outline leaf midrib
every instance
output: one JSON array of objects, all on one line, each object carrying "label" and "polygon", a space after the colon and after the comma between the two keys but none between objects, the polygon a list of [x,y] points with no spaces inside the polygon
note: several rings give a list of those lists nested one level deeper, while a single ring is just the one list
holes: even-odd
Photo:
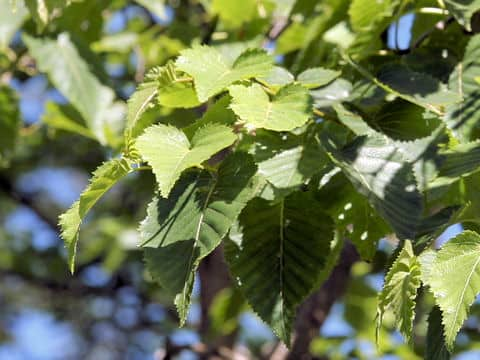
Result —
[{"label": "leaf midrib", "polygon": [[187,269],[183,282],[184,285],[182,291],[182,303],[185,304],[187,295],[187,281],[192,271],[193,266],[194,254],[194,249],[196,248],[199,238],[200,238],[201,228],[204,222],[205,213],[207,209],[210,199],[217,184],[218,178],[212,178],[209,190],[205,199],[198,222],[195,236],[193,245],[192,245],[189,259]]}]

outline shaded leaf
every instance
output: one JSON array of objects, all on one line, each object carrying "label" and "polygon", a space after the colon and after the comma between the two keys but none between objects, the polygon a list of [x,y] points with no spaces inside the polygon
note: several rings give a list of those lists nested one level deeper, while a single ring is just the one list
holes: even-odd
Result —
[{"label": "shaded leaf", "polygon": [[434,112],[441,111],[447,106],[461,101],[461,97],[456,93],[447,89],[446,86],[436,79],[425,74],[415,72],[404,66],[400,65],[388,65],[383,67],[377,75],[378,80],[396,93],[406,96],[405,100],[413,102]]},{"label": "shaded leaf", "polygon": [[201,260],[217,247],[243,208],[258,189],[258,180],[255,176],[256,168],[250,156],[240,153],[228,157],[220,166],[217,174],[213,176],[205,171],[198,174],[194,172],[186,173],[174,188],[170,197],[166,199],[156,196],[147,209],[147,218],[142,222],[140,229],[147,266],[154,279],[158,281],[171,295],[175,296],[175,301],[182,325],[185,321],[190,303],[195,272]]},{"label": "shaded leaf", "polygon": [[299,136],[290,134],[286,135],[264,131],[257,134],[252,152],[259,169],[259,173],[268,181],[277,188],[282,189],[294,188],[302,184],[313,175],[321,171],[328,161],[325,153],[319,144],[313,133],[307,131],[303,136]]},{"label": "shaded leaf", "polygon": [[362,259],[369,261],[373,259],[376,253],[379,240],[393,231],[390,228],[371,206],[365,197],[359,194],[342,172],[338,172],[324,185],[316,192],[316,198],[324,205],[324,209],[334,220],[338,229],[344,237],[348,238],[356,247]]},{"label": "shaded leaf", "polygon": [[447,8],[449,10],[459,23],[463,25],[468,31],[472,31],[471,24],[471,19],[474,13],[480,10],[480,0],[444,0]]},{"label": "shaded leaf", "polygon": [[192,124],[182,129],[188,137],[192,138],[195,132],[199,129],[203,127],[208,124],[221,124],[229,126],[233,125],[237,119],[233,111],[229,107],[231,101],[231,97],[229,95],[225,95],[215,103],[209,106],[207,110],[200,119],[197,120]]},{"label": "shaded leaf", "polygon": [[428,319],[428,326],[426,340],[425,356],[425,360],[450,360],[450,354],[447,349],[443,335],[444,332],[443,327],[441,320],[442,319],[440,310],[436,305],[430,313]]},{"label": "shaded leaf", "polygon": [[480,87],[476,80],[480,75],[480,35],[476,34],[471,38],[466,48],[463,60],[451,74],[449,82],[450,88],[455,91],[463,97],[463,101],[457,104],[453,104],[449,107],[445,118],[448,125],[453,131],[456,137],[463,141],[468,141],[478,137],[479,129],[479,122],[480,118],[478,109],[480,108]]},{"label": "shaded leaf", "polygon": [[333,223],[327,215],[323,215],[321,204],[311,200],[308,193],[295,193],[275,204],[259,198],[252,200],[243,211],[239,219],[243,235],[227,242],[225,250],[230,269],[238,285],[255,312],[264,320],[285,343],[289,344],[292,323],[297,305],[315,288],[327,261],[333,234]]},{"label": "shaded leaf", "polygon": [[406,160],[401,150],[382,136],[361,136],[340,151],[336,150],[334,145],[326,141],[327,149],[331,150],[333,157],[359,192],[366,196],[382,217],[389,223],[400,238],[408,239],[414,238],[416,230],[422,216],[422,198],[417,188],[413,174],[412,166]]},{"label": "shaded leaf", "polygon": [[425,113],[425,109],[401,99],[397,99],[393,101],[386,103],[374,117],[372,121],[372,126],[389,137],[396,140],[407,141],[429,136],[441,123],[440,119],[430,113]]}]

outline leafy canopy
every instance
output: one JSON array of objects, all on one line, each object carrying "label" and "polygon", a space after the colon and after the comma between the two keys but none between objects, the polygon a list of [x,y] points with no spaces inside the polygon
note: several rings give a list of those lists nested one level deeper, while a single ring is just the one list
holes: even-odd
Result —
[{"label": "leafy canopy", "polygon": [[[31,22],[21,36],[22,49],[69,104],[48,103],[42,120],[50,128],[86,137],[104,147],[110,159],[98,168],[77,202],[60,219],[61,233],[67,247],[72,272],[80,226],[92,208],[108,190],[129,173],[153,172],[156,184],[146,218],[140,225],[141,243],[149,273],[175,301],[182,325],[187,317],[195,275],[202,261],[215,249],[222,246],[233,280],[251,308],[289,345],[296,311],[305,298],[320,287],[332,268],[343,259],[337,245],[352,242],[363,260],[375,261],[381,238],[398,245],[390,260],[380,264],[386,274],[383,288],[376,297],[370,293],[357,294],[369,309],[377,297],[378,333],[383,334],[388,311],[392,308],[395,325],[410,343],[416,343],[416,311],[429,311],[425,358],[447,358],[480,290],[480,253],[478,180],[480,166],[479,69],[480,35],[476,35],[480,1],[334,0],[319,2],[299,0],[232,1],[220,0],[195,2],[206,25],[188,27],[146,31],[140,35],[130,32],[100,37],[101,25],[78,33],[86,14],[99,17],[109,5],[84,1],[22,1],[0,5],[0,49],[8,49],[22,22]],[[16,94],[3,80],[0,89],[0,165],[6,167],[15,151],[20,121]],[[143,67],[150,68],[131,96],[125,88],[115,91],[110,87],[119,79],[110,79],[95,62],[103,56],[113,60],[133,52],[146,54],[136,65],[137,80],[142,79]],[[400,49],[394,25],[406,14],[413,20],[410,43]],[[466,230],[436,250],[434,241],[449,225],[460,223]],[[168,6],[161,1],[136,1],[162,21],[168,21]],[[417,295],[422,284],[433,294],[433,299]],[[23,61],[10,61],[7,53],[0,62],[14,68]],[[94,11],[85,10],[88,2]]]}]

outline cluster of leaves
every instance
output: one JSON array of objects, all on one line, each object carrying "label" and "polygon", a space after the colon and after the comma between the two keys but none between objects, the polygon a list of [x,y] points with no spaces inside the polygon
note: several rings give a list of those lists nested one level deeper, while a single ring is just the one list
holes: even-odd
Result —
[{"label": "cluster of leaves", "polygon": [[[201,261],[222,243],[232,277],[252,308],[288,345],[297,307],[312,291],[317,290],[334,266],[342,238],[352,242],[364,260],[374,259],[380,238],[388,236],[399,243],[378,299],[379,330],[384,313],[391,308],[399,329],[408,341],[415,335],[413,323],[421,286],[429,289],[435,300],[429,321],[427,358],[446,359],[480,289],[480,252],[478,183],[480,166],[479,120],[480,35],[473,35],[475,10],[480,9],[478,1],[412,1],[329,0],[319,5],[309,1],[213,1],[203,4],[212,16],[219,36],[242,30],[257,35],[271,19],[289,19],[276,41],[276,51],[282,56],[283,68],[275,63],[274,57],[259,47],[258,39],[216,42],[212,35],[208,46],[196,42],[162,65],[152,68],[130,98],[122,138],[112,135],[119,130],[110,121],[115,96],[90,70],[67,34],[59,33],[57,39],[39,39],[26,35],[22,38],[41,71],[48,74],[51,82],[68,98],[81,122],[73,122],[57,107],[51,106],[50,125],[98,140],[119,154],[99,167],[79,199],[61,218],[62,236],[67,244],[72,272],[81,222],[101,196],[129,173],[152,170],[158,186],[139,229],[147,267],[153,278],[174,298],[182,325],[188,313],[195,275]],[[406,54],[387,48],[381,38],[390,25],[406,13],[415,13],[411,47]],[[432,249],[435,239],[448,227],[459,222],[466,230],[437,250]],[[40,27],[49,17],[48,6],[41,10],[25,3]],[[165,108],[179,114],[174,120],[159,116]],[[0,102],[9,101],[10,92],[1,90]],[[198,116],[192,120],[180,118],[187,110]]]}]

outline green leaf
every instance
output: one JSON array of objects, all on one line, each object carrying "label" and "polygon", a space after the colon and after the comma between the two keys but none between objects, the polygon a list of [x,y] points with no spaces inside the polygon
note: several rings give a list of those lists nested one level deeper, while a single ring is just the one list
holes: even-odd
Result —
[{"label": "green leaf", "polygon": [[402,2],[401,0],[384,0],[380,1],[360,0],[353,0],[350,4],[348,12],[350,19],[351,28],[357,33],[353,42],[348,45],[348,51],[357,58],[362,58],[373,54],[382,48],[384,44],[381,40],[381,35],[391,23]]},{"label": "green leaf", "polygon": [[480,0],[444,0],[447,8],[452,14],[460,24],[461,24],[465,27],[467,31],[472,31],[471,24],[471,19],[475,12],[480,11]]},{"label": "green leaf", "polygon": [[231,334],[239,327],[239,318],[242,313],[248,310],[245,300],[240,291],[236,288],[227,288],[220,291],[215,297],[209,309],[209,318],[212,330],[213,330],[215,335],[226,335]]},{"label": "green leaf", "polygon": [[472,231],[464,231],[446,243],[438,252],[435,257],[421,257],[422,271],[422,280],[429,286],[435,297],[436,303],[442,312],[442,321],[447,349],[452,351],[457,333],[468,316],[469,310],[480,290],[480,235]]},{"label": "green leaf", "polygon": [[476,80],[480,75],[480,35],[476,34],[471,38],[466,48],[464,57],[462,62],[457,66],[455,71],[451,75],[449,81],[450,88],[462,95],[463,101],[449,107],[446,116],[446,122],[458,139],[464,141],[468,141],[478,137],[480,129],[479,125],[480,119],[479,113],[477,110],[480,106],[480,87]]},{"label": "green leaf", "polygon": [[256,0],[231,1],[229,0],[213,0],[211,5],[213,13],[218,15],[223,22],[229,27],[235,28],[241,26],[245,22],[253,20],[256,14],[256,10],[258,5]]},{"label": "green leaf", "polygon": [[340,76],[341,73],[342,72],[319,67],[315,68],[311,68],[304,71],[298,75],[297,80],[299,83],[307,88],[317,88],[328,84]]},{"label": "green leaf", "polygon": [[90,138],[95,139],[94,134],[86,127],[82,124],[83,120],[79,115],[73,108],[66,106],[62,106],[52,102],[47,102],[45,112],[42,117],[42,121],[50,127],[76,133],[82,136]]},{"label": "green leaf", "polygon": [[279,36],[277,41],[275,50],[277,54],[281,54],[283,55],[300,49],[304,46],[306,37],[307,36],[308,28],[303,22],[294,21]]},{"label": "green leaf", "polygon": [[384,18],[392,16],[394,11],[400,2],[399,0],[384,0],[380,1],[360,0],[353,0],[349,8],[350,23],[356,32],[362,32],[371,30],[374,24]]},{"label": "green leaf", "polygon": [[89,184],[80,196],[79,200],[75,202],[69,210],[60,216],[59,224],[61,228],[61,235],[67,247],[70,270],[73,274],[76,250],[79,234],[80,227],[84,218],[99,199],[113,186],[122,178],[130,172],[130,165],[125,159],[113,159],[105,163],[95,170]]},{"label": "green leaf", "polygon": [[365,135],[374,133],[374,131],[363,119],[360,115],[348,109],[340,103],[333,106],[337,114],[339,120],[357,135]]},{"label": "green leaf", "polygon": [[319,108],[331,106],[338,104],[345,100],[350,96],[352,89],[352,84],[344,79],[340,78],[325,86],[315,90],[311,90],[310,93],[314,101],[315,108]]},{"label": "green leaf", "polygon": [[388,65],[383,67],[377,75],[379,81],[385,85],[395,93],[402,95],[405,100],[412,102],[434,112],[443,111],[445,107],[461,101],[461,97],[455,92],[448,90],[445,85],[436,79],[426,74],[414,72],[405,66],[399,65]]},{"label": "green leaf", "polygon": [[431,181],[438,176],[438,172],[442,162],[442,158],[438,154],[438,150],[446,139],[444,128],[440,126],[432,132],[430,136],[412,141],[404,142],[396,142],[396,145],[402,149],[408,161],[412,163],[417,184],[420,191],[424,192],[432,188]]},{"label": "green leaf", "polygon": [[397,327],[410,343],[412,336],[413,322],[415,314],[415,300],[417,291],[421,284],[421,279],[420,264],[417,258],[414,254],[411,242],[407,239],[402,250],[386,275],[385,282],[383,289],[379,296],[377,325],[377,332],[380,327],[384,313],[389,307],[393,310]]},{"label": "green leaf", "polygon": [[308,92],[304,87],[294,84],[283,87],[270,99],[268,95],[259,84],[253,84],[249,86],[239,85],[233,85],[228,88],[233,100],[231,107],[240,119],[245,123],[247,127],[256,128],[263,128],[278,131],[290,131],[305,124],[310,117],[312,104]]},{"label": "green leaf", "polygon": [[88,126],[102,144],[106,144],[105,123],[105,118],[114,98],[114,94],[111,89],[101,84],[95,76],[91,73],[85,60],[81,58],[77,50],[71,41],[67,33],[63,33],[58,36],[57,40],[43,39],[36,39],[24,34],[23,38],[30,51],[30,53],[35,59],[40,70],[47,73],[50,79],[55,86],[70,102],[79,112],[85,120]]},{"label": "green leaf", "polygon": [[219,93],[231,84],[238,81],[268,74],[272,68],[272,58],[265,51],[257,49],[252,49],[244,51],[232,64],[215,49],[207,46],[194,45],[191,49],[182,50],[180,57],[176,60],[176,65],[178,69],[190,75],[194,78],[196,92],[200,101],[204,102],[213,96]]},{"label": "green leaf", "polygon": [[461,177],[465,177],[474,173],[480,170],[480,142],[477,141],[469,143],[459,144],[451,148],[439,152],[439,156],[443,159],[438,176],[441,177],[447,177],[456,180]]},{"label": "green leaf", "polygon": [[317,200],[324,204],[324,210],[334,219],[337,229],[341,232],[341,236],[349,239],[356,247],[362,259],[368,261],[372,261],[376,253],[379,240],[392,232],[390,228],[371,206],[363,195],[359,194],[341,171],[337,168],[338,172],[335,175],[327,174],[322,180],[329,176],[332,176],[330,180],[319,189],[316,194]]},{"label": "green leaf", "polygon": [[207,110],[200,119],[197,120],[192,124],[182,129],[188,137],[191,138],[197,130],[203,127],[208,124],[221,124],[229,126],[233,125],[237,119],[234,113],[229,107],[231,101],[231,97],[229,95],[225,95],[215,103],[209,106]]},{"label": "green leaf", "polygon": [[425,109],[402,99],[397,98],[393,101],[386,103],[375,115],[371,122],[372,127],[385,134],[394,140],[409,141],[429,136],[441,123],[440,119],[429,112],[425,113]]},{"label": "green leaf", "polygon": [[357,139],[339,151],[327,140],[324,145],[332,152],[333,158],[359,192],[366,196],[377,211],[392,227],[400,239],[411,239],[415,238],[416,229],[421,219],[423,205],[421,196],[416,185],[411,164],[407,162],[401,150],[383,136],[357,137]]},{"label": "green leaf", "polygon": [[174,188],[170,197],[166,199],[156,196],[148,207],[146,219],[141,223],[140,230],[148,269],[154,278],[173,296],[183,325],[188,311],[195,272],[201,260],[217,247],[245,205],[258,190],[259,182],[255,176],[256,168],[251,157],[243,153],[237,153],[230,156],[221,164],[217,174],[213,175],[205,171],[198,174],[194,172],[186,173]]},{"label": "green leaf", "polygon": [[344,59],[363,76],[375,84],[386,92],[424,108],[429,111],[437,115],[444,115],[445,108],[461,101],[461,96],[454,92],[449,90],[445,85],[438,80],[426,74],[414,72],[404,65],[396,64],[389,64],[382,67],[377,77],[373,76],[367,69],[354,62],[349,56],[344,54]]},{"label": "green leaf", "polygon": [[426,340],[425,356],[425,360],[450,360],[450,354],[447,349],[443,335],[443,326],[441,320],[441,312],[439,308],[435,306],[430,313],[428,319],[428,326]]},{"label": "green leaf", "polygon": [[158,95],[158,101],[160,105],[171,108],[190,108],[195,107],[201,104],[198,99],[191,79],[185,76],[185,74],[177,70],[173,62],[169,62],[164,66],[152,69],[149,76],[150,78],[158,81],[160,87]]},{"label": "green leaf", "polygon": [[231,271],[246,299],[260,318],[270,325],[276,334],[288,345],[290,341],[291,326],[297,306],[316,286],[328,259],[330,244],[333,238],[333,226],[331,218],[323,214],[322,205],[313,200],[307,193],[295,193],[274,204],[258,197],[249,203],[240,216],[239,220],[243,235],[227,242],[225,249],[226,257]]},{"label": "green leaf", "polygon": [[18,100],[14,91],[9,87],[0,84],[0,167],[4,165],[8,164],[9,159],[12,155],[15,147],[21,122],[20,113],[18,106]]},{"label": "green leaf", "polygon": [[278,66],[274,66],[269,73],[263,76],[257,77],[257,80],[268,87],[277,90],[283,86],[293,83],[295,79],[293,75],[287,70],[283,68]]},{"label": "green leaf", "polygon": [[28,11],[25,7],[23,1],[19,1],[15,4],[15,8],[12,7],[9,1],[0,1],[0,50],[3,50],[8,47],[12,39],[16,32],[20,27],[22,25],[28,14]]},{"label": "green leaf", "polygon": [[128,105],[127,122],[125,130],[125,134],[127,141],[135,138],[143,132],[144,128],[140,121],[141,117],[149,107],[153,106],[155,98],[158,94],[159,82],[155,79],[151,79],[147,78],[147,80],[139,85],[128,101]]},{"label": "green leaf", "polygon": [[60,12],[74,1],[70,0],[24,0],[26,5],[30,11],[33,18],[37,24],[38,29],[43,30],[45,27],[54,17],[59,16],[59,12]]},{"label": "green leaf", "polygon": [[170,191],[184,170],[193,167],[201,167],[202,163],[210,158],[216,153],[232,144],[237,139],[231,129],[224,125],[214,124],[209,124],[197,130],[191,140],[188,139],[184,132],[174,127],[165,125],[154,125],[148,128],[136,141],[136,147],[144,159],[150,164],[155,175],[158,183],[161,195],[168,198]]},{"label": "green leaf", "polygon": [[178,82],[182,80],[181,75],[177,73],[173,63],[170,62],[164,66],[151,69],[147,74],[144,82],[140,84],[128,101],[128,114],[125,135],[126,144],[140,135],[152,122],[141,121],[143,114],[157,103],[165,107],[174,108],[190,108],[199,105],[192,82]]},{"label": "green leaf", "polygon": [[251,151],[254,155],[255,160],[258,165],[259,173],[268,181],[277,188],[282,189],[289,189],[297,187],[302,184],[314,174],[320,172],[327,163],[327,158],[325,153],[314,136],[307,131],[303,136],[296,136],[291,134],[283,135],[277,133],[267,132],[259,132],[255,138],[255,142],[254,147]]},{"label": "green leaf", "polygon": [[127,54],[132,50],[139,40],[139,36],[135,33],[131,32],[122,32],[120,33],[116,33],[111,35],[107,35],[103,37],[98,41],[92,44],[92,49],[96,52],[107,52],[105,53],[113,52],[113,53],[117,52],[123,54]]}]

